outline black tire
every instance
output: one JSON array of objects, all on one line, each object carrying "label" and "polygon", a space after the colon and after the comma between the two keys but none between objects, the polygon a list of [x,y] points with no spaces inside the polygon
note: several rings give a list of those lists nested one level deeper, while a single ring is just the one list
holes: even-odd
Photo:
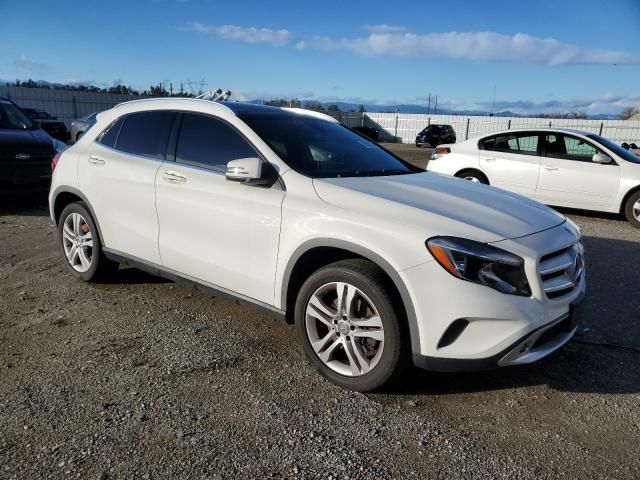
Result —
[{"label": "black tire", "polygon": [[487,178],[483,173],[476,170],[464,170],[456,174],[456,177],[475,182],[481,183],[489,186],[489,182]]},{"label": "black tire", "polygon": [[624,206],[624,214],[628,222],[633,226],[640,229],[640,220],[634,212],[634,210],[640,210],[640,206],[636,209],[634,207],[638,201],[640,203],[640,190],[629,196]]},{"label": "black tire", "polygon": [[[65,264],[68,272],[75,277],[86,282],[90,282],[107,278],[118,268],[118,264],[107,259],[103,254],[101,242],[95,222],[89,210],[83,202],[75,202],[66,206],[59,217],[57,241]],[[89,268],[85,271],[78,271],[71,264],[65,251],[65,238],[63,232],[66,220],[72,221],[71,214],[79,214],[85,221],[81,225],[82,232],[91,233],[92,247],[85,247],[86,256],[90,257]]]},{"label": "black tire", "polygon": [[[321,374],[332,382],[346,389],[358,391],[370,391],[377,390],[389,385],[409,364],[409,334],[401,303],[392,295],[393,289],[388,278],[380,268],[371,262],[363,259],[348,259],[328,265],[316,271],[305,281],[300,290],[295,304],[295,321],[300,341],[308,360]],[[381,319],[384,332],[383,348],[376,364],[366,373],[356,376],[343,375],[329,368],[318,356],[312,347],[306,326],[307,316],[306,312],[308,303],[316,291],[331,282],[345,282],[351,284],[364,293],[375,306]],[[344,346],[338,346],[336,352],[341,348],[344,353]]]}]

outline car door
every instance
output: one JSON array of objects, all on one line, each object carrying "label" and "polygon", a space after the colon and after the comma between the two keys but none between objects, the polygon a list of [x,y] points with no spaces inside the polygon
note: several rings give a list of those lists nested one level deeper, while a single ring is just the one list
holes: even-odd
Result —
[{"label": "car door", "polygon": [[543,156],[538,185],[536,192],[536,199],[548,204],[570,206],[581,208],[601,208],[611,205],[614,200],[619,189],[620,179],[620,167],[614,162],[607,164],[600,164],[592,162],[593,155],[601,151],[589,141],[573,135],[553,132],[544,134],[543,139]]},{"label": "car door", "polygon": [[280,183],[267,187],[256,186],[225,180],[226,165],[230,160],[260,156],[239,131],[221,119],[204,114],[184,113],[177,135],[174,161],[164,163],[156,175],[157,209],[160,226],[159,245],[163,266],[198,280],[268,304],[273,304],[275,275],[281,219],[281,207],[285,193]]},{"label": "car door", "polygon": [[167,110],[132,113],[121,117],[104,131],[90,147],[88,156],[79,160],[79,179],[82,190],[87,195],[99,223],[105,246],[116,251],[151,262],[160,263],[157,241],[158,237],[158,224],[155,201],[155,176],[165,157],[167,143],[177,114]]},{"label": "car door", "polygon": [[479,164],[481,169],[486,172],[492,185],[530,197],[535,195],[541,159],[539,149],[539,134],[535,132],[516,132],[512,133],[505,133],[485,138],[479,141]]}]

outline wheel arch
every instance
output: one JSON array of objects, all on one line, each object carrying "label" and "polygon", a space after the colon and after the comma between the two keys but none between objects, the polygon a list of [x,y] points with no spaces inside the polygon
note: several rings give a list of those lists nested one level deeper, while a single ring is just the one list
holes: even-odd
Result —
[{"label": "wheel arch", "polygon": [[624,216],[626,204],[628,200],[631,196],[639,191],[640,191],[640,185],[637,185],[629,189],[623,197],[620,206],[619,213]]},{"label": "wheel arch", "polygon": [[466,167],[458,170],[454,175],[454,176],[459,178],[459,175],[463,173],[464,172],[471,172],[478,173],[484,176],[490,186],[491,182],[488,175],[484,171],[477,167]]},{"label": "wheel arch", "polygon": [[96,226],[101,243],[104,247],[104,241],[101,229],[96,215],[91,204],[84,194],[74,187],[64,186],[56,189],[51,198],[51,216],[57,226],[61,214],[65,207],[71,203],[82,201],[87,207],[92,217],[93,221]]},{"label": "wheel arch", "polygon": [[316,239],[304,243],[296,249],[286,265],[281,286],[281,308],[287,312],[287,321],[292,323],[295,301],[300,288],[308,276],[319,268],[334,262],[348,258],[362,258],[370,261],[381,269],[386,275],[395,289],[395,293],[403,308],[410,334],[412,351],[420,352],[419,330],[415,310],[407,287],[395,268],[386,260],[378,254],[364,247],[347,241],[332,239]]}]

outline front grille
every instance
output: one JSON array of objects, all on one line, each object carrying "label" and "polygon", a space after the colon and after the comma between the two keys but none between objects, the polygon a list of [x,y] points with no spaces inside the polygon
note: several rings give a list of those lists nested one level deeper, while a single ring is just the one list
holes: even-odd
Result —
[{"label": "front grille", "polygon": [[583,248],[581,242],[575,244],[545,255],[540,259],[538,269],[542,287],[547,297],[551,299],[559,298],[569,294],[578,286],[582,283],[584,272],[584,265]]}]

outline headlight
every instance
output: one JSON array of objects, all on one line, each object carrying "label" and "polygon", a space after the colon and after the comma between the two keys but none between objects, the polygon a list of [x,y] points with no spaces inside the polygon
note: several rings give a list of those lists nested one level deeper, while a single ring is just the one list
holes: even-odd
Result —
[{"label": "headlight", "polygon": [[430,238],[426,243],[427,248],[437,262],[450,274],[460,279],[484,285],[504,293],[523,296],[531,296],[531,291],[524,270],[524,260],[520,257],[495,247],[475,241],[454,237],[443,237]]}]

